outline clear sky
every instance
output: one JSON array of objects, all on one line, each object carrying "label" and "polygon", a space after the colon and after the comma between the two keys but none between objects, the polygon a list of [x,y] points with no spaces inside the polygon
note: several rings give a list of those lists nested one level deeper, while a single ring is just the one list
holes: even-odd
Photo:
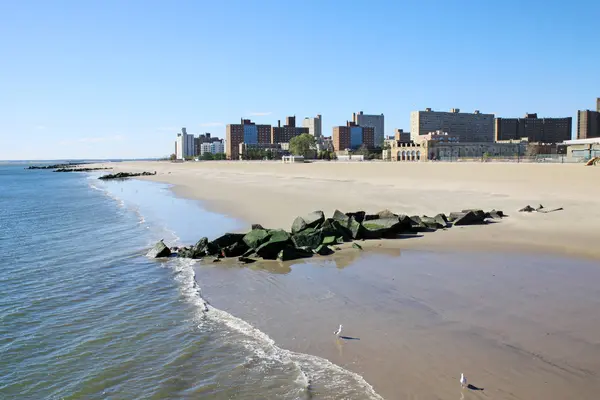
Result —
[{"label": "clear sky", "polygon": [[324,134],[330,135],[332,126],[345,124],[354,111],[385,115],[386,135],[396,128],[409,129],[409,114],[411,110],[459,108],[470,112],[476,109],[506,117],[522,116],[525,112],[537,112],[540,116],[575,117],[578,109],[595,109],[595,99],[600,95],[600,1],[555,1],[458,1],[444,0],[416,1],[258,1],[106,0],[102,1],[0,0],[0,159],[125,158],[165,156],[173,152],[176,132],[185,126],[192,133],[208,132],[224,138],[226,124],[247,116],[260,123],[274,123],[288,115],[297,115],[297,120],[322,113]]}]

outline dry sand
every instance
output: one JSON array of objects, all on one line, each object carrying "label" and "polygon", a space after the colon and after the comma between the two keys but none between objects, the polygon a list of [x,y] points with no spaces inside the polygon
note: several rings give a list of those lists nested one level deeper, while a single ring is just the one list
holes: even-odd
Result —
[{"label": "dry sand", "polygon": [[[331,214],[336,208],[345,211],[367,210],[375,212],[386,208],[399,213],[423,215],[477,208],[502,210],[511,216],[493,225],[458,228],[426,235],[421,238],[385,244],[402,248],[444,248],[448,249],[534,251],[600,259],[600,168],[569,164],[441,163],[387,163],[379,162],[361,163],[319,162],[303,164],[283,164],[279,162],[128,162],[110,164],[117,171],[157,171],[157,175],[146,179],[173,184],[176,194],[203,201],[205,208],[237,218],[248,223],[260,223],[267,227],[289,228],[296,215],[319,209]],[[527,204],[537,207],[539,203],[548,208],[564,207],[563,211],[546,214],[516,212]]]}]

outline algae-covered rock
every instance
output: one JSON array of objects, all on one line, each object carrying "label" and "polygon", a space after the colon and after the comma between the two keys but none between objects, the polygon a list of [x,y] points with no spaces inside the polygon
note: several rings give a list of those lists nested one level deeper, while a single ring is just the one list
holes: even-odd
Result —
[{"label": "algae-covered rock", "polygon": [[242,240],[250,249],[256,249],[262,244],[268,241],[270,235],[267,230],[263,229],[255,229],[245,234]]},{"label": "algae-covered rock", "polygon": [[305,249],[296,248],[292,246],[286,246],[278,252],[277,259],[280,261],[288,261],[297,259],[311,257],[313,252],[304,250]]},{"label": "algae-covered rock", "polygon": [[238,242],[232,244],[232,245],[222,248],[222,255],[225,257],[236,257],[244,255],[249,249],[249,248],[243,240]]},{"label": "algae-covered rock", "polygon": [[213,245],[220,249],[230,246],[242,240],[245,235],[246,234],[234,233],[227,233],[212,241]]},{"label": "algae-covered rock", "polygon": [[364,229],[363,230],[363,235],[365,239],[375,239],[384,237],[392,235],[397,233],[397,229],[400,224],[398,217],[391,217],[389,218],[381,218],[363,221],[362,225]]},{"label": "algae-covered rock", "polygon": [[323,239],[322,231],[312,228],[306,228],[306,229],[293,235],[292,236],[292,240],[295,246],[299,248],[302,247],[306,247],[312,249],[314,249],[320,245]]},{"label": "algae-covered rock", "polygon": [[260,245],[256,250],[256,254],[261,257],[265,259],[276,259],[280,251],[287,246],[291,244],[290,241],[290,234],[282,230],[272,230],[268,241]]}]

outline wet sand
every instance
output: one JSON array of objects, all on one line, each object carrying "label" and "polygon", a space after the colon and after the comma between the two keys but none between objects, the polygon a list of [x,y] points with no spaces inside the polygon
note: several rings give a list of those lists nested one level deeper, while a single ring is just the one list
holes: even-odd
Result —
[{"label": "wet sand", "polygon": [[[521,255],[508,257],[502,254],[468,254],[412,251],[360,252],[356,250],[334,260],[320,258],[293,265],[273,263],[257,264],[247,268],[231,265],[199,265],[196,269],[197,279],[212,304],[246,320],[267,333],[281,346],[290,350],[322,356],[337,364],[360,374],[386,399],[470,399],[484,398],[507,399],[596,399],[600,390],[600,292],[596,284],[600,279],[600,269],[591,261]],[[458,380],[461,372],[465,373],[470,383],[484,391],[461,389]],[[344,326],[342,334],[346,339],[336,340],[333,332],[341,322]]]}]

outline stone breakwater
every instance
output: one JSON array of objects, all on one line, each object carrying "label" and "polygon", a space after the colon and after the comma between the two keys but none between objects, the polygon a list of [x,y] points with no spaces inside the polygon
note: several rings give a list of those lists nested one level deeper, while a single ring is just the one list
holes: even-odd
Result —
[{"label": "stone breakwater", "polygon": [[53,169],[68,168],[72,168],[82,164],[80,163],[68,163],[64,164],[55,164],[51,165],[35,166],[31,166],[24,168],[27,169],[31,170],[40,169]]},{"label": "stone breakwater", "polygon": [[197,259],[213,256],[213,261],[218,261],[222,258],[236,258],[243,263],[251,263],[260,259],[285,261],[310,257],[314,255],[329,255],[340,249],[338,245],[352,242],[353,248],[362,249],[356,240],[407,238],[419,233],[430,232],[455,226],[486,224],[491,219],[502,219],[506,215],[501,211],[492,210],[488,212],[478,209],[470,209],[457,212],[453,212],[448,215],[438,214],[433,217],[427,216],[409,216],[385,210],[375,214],[368,214],[363,211],[346,213],[336,210],[331,218],[326,218],[322,211],[315,211],[304,216],[299,216],[293,221],[290,231],[279,229],[266,229],[258,224],[252,225],[252,229],[246,233],[227,233],[212,241],[205,237],[201,238],[195,245],[183,247],[169,247],[161,240],[148,252],[148,256],[153,258],[172,257],[172,256]]},{"label": "stone breakwater", "polygon": [[87,172],[101,170],[112,170],[112,168],[106,167],[96,167],[94,168],[60,168],[53,171],[54,172]]},{"label": "stone breakwater", "polygon": [[140,173],[120,172],[114,174],[110,174],[104,175],[98,178],[99,179],[103,180],[122,179],[133,177],[142,176],[151,176],[156,175],[156,172],[147,172],[145,171]]}]

